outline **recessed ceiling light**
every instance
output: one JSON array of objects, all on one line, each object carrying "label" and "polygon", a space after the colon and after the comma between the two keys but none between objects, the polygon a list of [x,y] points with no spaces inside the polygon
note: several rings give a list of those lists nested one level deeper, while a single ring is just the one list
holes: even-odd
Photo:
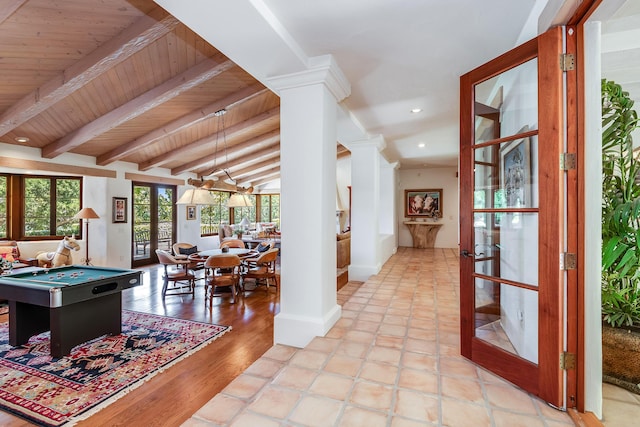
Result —
[{"label": "recessed ceiling light", "polygon": [[14,138],[15,140],[16,141],[20,143],[25,143],[30,141],[30,140],[28,137],[20,136]]},{"label": "recessed ceiling light", "polygon": [[422,109],[420,108],[413,108],[412,110],[411,108],[411,113],[418,113],[422,111]]},{"label": "recessed ceiling light", "polygon": [[423,148],[425,147],[425,143],[419,143],[418,146],[419,148]]}]

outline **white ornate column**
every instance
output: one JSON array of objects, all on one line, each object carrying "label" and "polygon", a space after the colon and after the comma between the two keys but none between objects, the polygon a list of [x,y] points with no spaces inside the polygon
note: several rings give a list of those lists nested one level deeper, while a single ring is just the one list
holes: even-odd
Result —
[{"label": "white ornate column", "polygon": [[336,244],[335,240],[336,178],[336,124],[337,104],[350,93],[349,83],[330,56],[309,59],[310,70],[269,79],[269,85],[277,90],[280,96],[281,160],[281,230],[282,234],[280,310],[274,321],[274,342],[303,347],[316,336],[324,336],[342,314],[336,299]]},{"label": "white ornate column", "polygon": [[348,143],[351,154],[352,188],[351,194],[352,200],[351,223],[351,263],[349,267],[349,279],[357,281],[364,281],[370,276],[378,273],[381,268],[380,244],[379,239],[380,182],[381,151],[387,145],[381,135],[370,139]]}]

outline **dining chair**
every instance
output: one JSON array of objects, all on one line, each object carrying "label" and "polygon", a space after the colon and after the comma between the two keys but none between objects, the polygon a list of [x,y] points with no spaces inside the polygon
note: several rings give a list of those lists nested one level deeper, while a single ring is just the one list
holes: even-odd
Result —
[{"label": "dining chair", "polygon": [[212,300],[214,296],[222,296],[226,293],[231,293],[232,303],[235,303],[236,296],[239,295],[241,258],[234,254],[221,254],[208,257],[204,264],[205,268],[205,305],[207,300],[212,307]]},{"label": "dining chair", "polygon": [[[167,295],[182,295],[191,294],[193,297],[195,293],[195,276],[188,267],[190,262],[186,259],[182,260],[178,260],[168,252],[164,250],[156,249],[156,253],[159,263],[164,266],[163,284],[162,293],[163,298]],[[184,268],[170,269],[171,266]]]},{"label": "dining chair", "polygon": [[245,248],[245,245],[243,241],[239,239],[227,239],[229,240],[225,240],[220,243],[220,248],[226,247],[233,248]]},{"label": "dining chair", "polygon": [[173,255],[176,259],[187,259],[190,254],[198,251],[198,247],[190,243],[182,242],[177,242],[172,245]]},{"label": "dining chair", "polygon": [[269,285],[271,278],[275,283],[276,290],[279,290],[278,281],[276,271],[276,263],[279,250],[277,247],[266,251],[259,255],[259,257],[251,260],[246,260],[246,269],[242,274],[243,284],[246,279],[254,279],[256,283],[256,287],[262,283],[266,286],[266,290],[269,291]]}]

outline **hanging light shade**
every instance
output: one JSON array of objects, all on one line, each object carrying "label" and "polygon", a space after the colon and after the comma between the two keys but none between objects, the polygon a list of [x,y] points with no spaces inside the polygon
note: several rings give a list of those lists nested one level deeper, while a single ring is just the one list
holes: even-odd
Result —
[{"label": "hanging light shade", "polygon": [[197,189],[187,189],[183,195],[179,199],[176,203],[178,205],[214,205],[218,203],[208,190],[196,188]]},{"label": "hanging light shade", "polygon": [[247,195],[243,194],[235,193],[237,194],[232,194],[228,200],[227,205],[229,207],[252,207],[253,205],[250,198]]}]

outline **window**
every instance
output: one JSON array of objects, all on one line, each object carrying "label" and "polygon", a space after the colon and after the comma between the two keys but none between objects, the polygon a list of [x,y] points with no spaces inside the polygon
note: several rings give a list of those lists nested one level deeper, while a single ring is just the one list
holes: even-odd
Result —
[{"label": "window", "polygon": [[226,206],[228,198],[231,196],[229,192],[212,191],[211,194],[218,204],[213,205],[207,205],[202,207],[200,216],[201,220],[201,236],[209,236],[218,234],[219,226],[223,221],[229,224],[230,216],[230,209]]},{"label": "window", "polygon": [[260,222],[273,222],[279,225],[280,207],[280,195],[276,194],[264,194],[260,196]]},{"label": "window", "polygon": [[[3,237],[18,240],[55,238],[66,235],[81,235],[80,221],[72,217],[81,209],[82,178],[70,177],[59,177],[4,175],[0,181],[0,197],[2,201],[0,205],[0,233]],[[9,204],[9,200],[17,200],[21,202]],[[16,197],[10,197],[13,193]]]},{"label": "window", "polygon": [[241,220],[246,217],[250,223],[255,224],[256,220],[256,214],[257,210],[256,206],[256,199],[257,199],[256,195],[246,195],[250,200],[253,206],[249,207],[239,207],[233,208],[233,213],[234,223],[240,223]]}]

